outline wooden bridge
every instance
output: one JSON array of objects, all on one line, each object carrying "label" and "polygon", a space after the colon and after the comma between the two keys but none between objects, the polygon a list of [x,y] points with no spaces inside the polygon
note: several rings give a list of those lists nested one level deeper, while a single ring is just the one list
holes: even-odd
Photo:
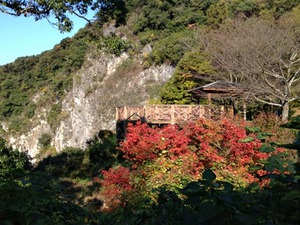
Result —
[{"label": "wooden bridge", "polygon": [[125,106],[116,108],[117,135],[117,139],[124,139],[126,131],[127,123],[134,122],[141,120],[151,125],[179,124],[195,121],[201,118],[207,118],[217,120],[221,119],[225,117],[233,117],[233,108],[231,107],[220,106],[206,105],[146,105],[144,106]]}]

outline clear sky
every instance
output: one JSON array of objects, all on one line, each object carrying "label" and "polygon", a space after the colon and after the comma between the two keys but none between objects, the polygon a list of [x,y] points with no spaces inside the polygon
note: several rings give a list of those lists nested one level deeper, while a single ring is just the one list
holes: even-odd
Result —
[{"label": "clear sky", "polygon": [[85,27],[86,21],[82,19],[73,17],[74,26],[73,30],[69,33],[61,33],[55,28],[50,25],[47,20],[44,19],[39,21],[35,21],[33,17],[16,17],[0,13],[0,65],[12,62],[17,58],[23,56],[27,56],[36,55],[46,50],[52,49],[54,45],[59,43],[63,38],[73,36],[80,28]]}]

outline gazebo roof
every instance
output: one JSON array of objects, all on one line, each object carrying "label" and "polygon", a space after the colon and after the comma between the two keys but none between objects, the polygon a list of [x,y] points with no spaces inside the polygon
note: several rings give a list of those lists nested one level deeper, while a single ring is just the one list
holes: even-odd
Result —
[{"label": "gazebo roof", "polygon": [[242,87],[242,85],[238,83],[229,82],[225,81],[216,81],[202,86],[188,90],[189,94],[190,92],[194,98],[207,97],[205,96],[212,95],[216,97],[230,97],[243,95],[245,93],[246,89]]}]

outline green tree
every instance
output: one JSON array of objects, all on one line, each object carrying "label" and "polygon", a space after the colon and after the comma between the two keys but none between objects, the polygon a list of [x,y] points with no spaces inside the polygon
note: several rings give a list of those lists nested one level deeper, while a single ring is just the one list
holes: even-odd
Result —
[{"label": "green tree", "polygon": [[30,168],[31,166],[28,155],[24,152],[21,152],[17,150],[14,150],[11,146],[7,146],[7,145],[6,141],[2,138],[0,138],[0,178],[5,179],[11,179],[18,175],[21,172]]},{"label": "green tree", "polygon": [[216,4],[211,6],[207,11],[207,24],[213,27],[218,27],[227,17],[228,19],[228,11],[227,6],[224,2],[220,2]]},{"label": "green tree", "polygon": [[189,51],[196,43],[194,40],[194,35],[193,31],[187,30],[182,30],[184,31],[174,33],[162,39],[157,41],[154,45],[154,49],[150,56],[152,60],[156,63],[161,64],[165,62],[168,62],[172,64],[176,65],[183,56],[185,52]]},{"label": "green tree", "polygon": [[210,76],[214,70],[211,64],[206,55],[200,52],[187,52],[184,56],[179,62],[177,66],[176,70],[172,78],[167,82],[165,86],[163,86],[160,92],[160,101],[165,104],[186,104],[191,102],[191,98],[187,98],[191,95],[186,91],[195,87],[205,80],[205,78]]},{"label": "green tree", "polygon": [[242,14],[243,15],[246,17],[250,17],[254,15],[258,15],[259,11],[259,2],[256,0],[232,0],[228,2],[228,8],[230,13],[234,16]]},{"label": "green tree", "polygon": [[206,18],[206,12],[211,5],[215,4],[219,0],[208,1],[210,0],[201,1],[187,0],[183,1],[179,0],[168,0],[164,1],[154,0],[148,0],[142,1],[133,0],[125,2],[130,13],[135,14],[133,21],[133,29],[135,33],[143,32],[149,30],[169,30],[173,32],[174,30],[178,31],[183,29],[190,24],[205,24]]},{"label": "green tree", "polygon": [[286,12],[290,11],[295,7],[300,5],[300,4],[299,0],[278,0],[272,1],[268,0],[264,0],[264,1],[260,3],[260,10],[262,15],[267,14],[271,14],[274,18],[278,19],[280,17]]}]

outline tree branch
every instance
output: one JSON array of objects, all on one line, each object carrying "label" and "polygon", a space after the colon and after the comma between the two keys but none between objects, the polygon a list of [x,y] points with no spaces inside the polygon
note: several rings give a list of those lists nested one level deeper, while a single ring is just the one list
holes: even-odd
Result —
[{"label": "tree branch", "polygon": [[267,77],[264,76],[264,79],[267,85],[276,92],[283,97],[285,97],[285,95],[277,88],[272,84],[270,82],[267,78]]},{"label": "tree branch", "polygon": [[3,8],[0,8],[0,12],[10,15],[15,16],[19,16],[15,13],[12,13],[7,11]]},{"label": "tree branch", "polygon": [[71,9],[67,10],[72,14],[76,15],[78,17],[87,21],[90,26],[91,24],[91,20],[88,19],[84,16],[79,14],[75,11],[74,11]]},{"label": "tree branch", "polygon": [[261,99],[256,96],[254,95],[256,94],[252,94],[252,95],[254,98],[256,100],[263,103],[270,105],[277,106],[281,107],[282,105],[277,103],[271,102],[266,101]]}]

